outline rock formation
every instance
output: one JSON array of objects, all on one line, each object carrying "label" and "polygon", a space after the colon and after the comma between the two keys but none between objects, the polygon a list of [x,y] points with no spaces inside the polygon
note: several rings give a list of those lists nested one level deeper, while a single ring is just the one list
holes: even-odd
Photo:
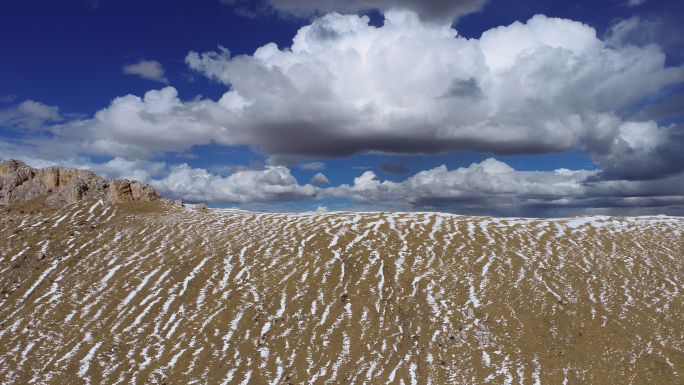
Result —
[{"label": "rock formation", "polygon": [[0,162],[0,200],[5,204],[33,199],[45,195],[51,194],[45,201],[50,204],[74,203],[95,196],[99,196],[108,201],[116,203],[127,202],[146,202],[161,199],[161,195],[149,185],[124,179],[104,179],[89,170],[59,167],[48,167],[41,169],[35,169],[18,160],[12,159]]}]

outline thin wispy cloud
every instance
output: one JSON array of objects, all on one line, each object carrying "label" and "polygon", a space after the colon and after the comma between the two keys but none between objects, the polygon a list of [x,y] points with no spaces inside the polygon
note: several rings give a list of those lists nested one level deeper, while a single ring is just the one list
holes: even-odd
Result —
[{"label": "thin wispy cloud", "polygon": [[14,102],[17,98],[17,96],[15,95],[0,95],[0,103],[9,103]]},{"label": "thin wispy cloud", "polygon": [[3,126],[15,129],[44,129],[46,123],[53,123],[63,120],[59,113],[59,108],[54,106],[48,106],[43,103],[27,100],[15,106],[4,110],[0,110],[0,126]]},{"label": "thin wispy cloud", "polygon": [[645,0],[628,0],[625,4],[629,7],[635,7],[643,4],[647,1]]},{"label": "thin wispy cloud", "polygon": [[409,169],[403,164],[390,164],[382,163],[379,167],[383,172],[393,174],[407,174],[409,173]]},{"label": "thin wispy cloud", "polygon": [[92,9],[98,9],[101,5],[104,0],[85,0],[85,3]]},{"label": "thin wispy cloud", "polygon": [[326,167],[325,163],[321,162],[313,162],[309,163],[306,163],[301,165],[300,167],[305,170],[321,170],[326,168]]}]

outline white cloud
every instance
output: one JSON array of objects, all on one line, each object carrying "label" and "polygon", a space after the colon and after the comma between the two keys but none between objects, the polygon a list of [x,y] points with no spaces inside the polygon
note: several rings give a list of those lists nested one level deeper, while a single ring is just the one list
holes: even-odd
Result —
[{"label": "white cloud", "polygon": [[273,43],[262,46],[252,55],[231,56],[227,49],[201,54],[190,52],[185,60],[192,70],[224,83],[228,90],[218,102],[201,98],[182,102],[173,86],[147,92],[143,98],[131,95],[117,98],[91,119],[67,123],[51,129],[56,137],[51,141],[84,153],[145,159],[170,151],[182,152],[212,142],[228,146],[245,145],[269,157],[269,164],[294,164],[297,160],[314,157],[342,157],[361,152],[432,154],[463,150],[492,153],[499,155],[561,153],[581,149],[613,172],[611,178],[642,178],[627,167],[616,166],[645,161],[662,163],[667,176],[684,167],[678,156],[669,155],[677,137],[678,127],[660,127],[651,121],[638,126],[651,145],[646,146],[629,130],[633,123],[619,113],[667,87],[684,81],[684,67],[665,67],[665,56],[656,45],[613,44],[597,38],[595,29],[577,22],[537,15],[524,24],[518,22],[486,31],[479,40],[461,38],[449,24],[423,23],[414,12],[387,11],[383,28],[370,27],[366,16],[329,14],[300,29],[289,48],[280,49]]},{"label": "white cloud", "polygon": [[[587,184],[587,180],[601,171],[559,169],[554,171],[517,171],[505,163],[492,159],[449,171],[445,166],[423,171],[401,182],[381,181],[371,170],[354,179],[354,184],[321,189],[308,184],[301,186],[287,168],[268,166],[261,170],[242,170],[224,178],[202,169],[192,168],[185,164],[170,166],[160,162],[139,161],[116,158],[106,163],[96,164],[81,160],[82,167],[90,169],[105,177],[125,178],[151,184],[166,197],[211,203],[253,204],[318,200],[329,198],[344,198],[372,209],[397,210],[428,209],[480,214],[543,216],[575,215],[585,213],[667,213],[684,214],[680,208],[684,202],[684,177],[680,176],[664,178],[657,183],[646,181],[598,181]],[[79,167],[77,159],[70,165]]]},{"label": "white cloud", "polygon": [[316,198],[318,191],[315,187],[309,184],[302,186],[298,184],[295,178],[291,176],[290,170],[284,167],[274,167],[268,166],[262,171],[239,171],[225,178],[210,173],[203,169],[194,169],[185,164],[170,167],[170,173],[163,179],[150,181],[150,184],[162,193],[174,197],[181,197],[187,200],[220,203],[263,203],[307,200]]},{"label": "white cloud", "polygon": [[598,171],[560,169],[546,172],[532,171],[517,171],[505,163],[492,159],[450,171],[444,166],[422,171],[402,182],[381,181],[372,171],[367,171],[355,179],[353,185],[344,185],[322,189],[308,184],[301,186],[286,167],[265,166],[262,170],[242,170],[225,177],[183,164],[170,166],[162,162],[116,158],[104,163],[93,163],[88,158],[77,157],[55,161],[22,155],[21,151],[0,141],[0,159],[17,158],[34,167],[60,166],[90,169],[105,178],[124,178],[150,184],[168,198],[199,202],[244,204],[262,210],[271,210],[272,206],[257,206],[262,204],[344,198],[357,204],[356,209],[451,211],[464,214],[530,216],[564,216],[584,214],[652,214],[657,213],[684,215],[684,175],[664,177],[656,183],[645,181],[604,180],[588,182]]},{"label": "white cloud", "polygon": [[147,183],[153,179],[163,177],[168,174],[167,165],[163,162],[154,162],[142,160],[133,160],[117,157],[103,163],[96,163],[87,157],[77,155],[69,151],[45,152],[40,148],[19,145],[0,140],[0,160],[15,159],[21,160],[31,167],[40,168],[55,166],[91,170],[105,179],[110,178],[136,180]]},{"label": "white cloud", "polygon": [[317,174],[313,176],[310,182],[311,184],[316,185],[330,184],[329,180],[327,178],[324,174],[320,173],[317,173]]},{"label": "white cloud", "polygon": [[494,212],[504,215],[550,215],[561,210],[573,215],[595,209],[635,208],[669,206],[662,211],[677,209],[684,200],[684,177],[665,178],[659,185],[650,182],[603,181],[585,183],[586,179],[596,175],[598,171],[560,169],[555,171],[543,172],[516,171],[508,165],[494,159],[488,159],[480,163],[450,171],[444,166],[420,172],[402,182],[382,181],[370,170],[354,180],[353,186],[345,185],[321,190],[319,197],[348,198],[357,203],[407,209],[425,208],[430,209],[447,209],[458,212],[490,213]]},{"label": "white cloud", "polygon": [[136,158],[149,158],[167,151],[181,152],[189,149],[194,145],[204,145],[214,140],[221,144],[228,145],[241,144],[236,129],[230,130],[222,126],[218,122],[234,127],[238,126],[235,115],[217,103],[207,100],[200,100],[184,103],[179,99],[176,89],[172,87],[166,87],[160,90],[148,91],[143,98],[131,95],[114,99],[109,107],[97,112],[93,119],[73,122],[54,128],[53,132],[63,138],[69,138],[79,143],[80,150],[87,153]]},{"label": "white cloud", "polygon": [[136,180],[144,183],[148,183],[155,177],[162,177],[168,175],[167,166],[164,162],[153,162],[141,160],[130,160],[118,157],[104,163],[95,163],[87,162],[78,168],[88,168],[104,178],[108,178]]},{"label": "white cloud", "polygon": [[204,54],[190,53],[186,59],[190,67],[231,87],[230,93],[244,101],[239,120],[250,126],[258,140],[251,143],[267,154],[338,156],[364,151],[423,153],[462,150],[488,151],[504,155],[573,151],[584,144],[588,153],[593,153],[610,144],[623,120],[616,113],[664,87],[684,81],[684,67],[665,67],[663,54],[656,45],[615,47],[597,38],[595,29],[581,23],[537,15],[525,24],[519,22],[485,32],[480,40],[460,38],[450,26],[421,23],[412,12],[387,12],[383,28],[369,27],[367,18],[351,15],[329,14],[300,29],[290,49],[279,50],[274,43],[263,46],[251,56],[230,57],[228,50]]},{"label": "white cloud", "polygon": [[603,168],[600,177],[610,179],[629,179],[633,180],[646,179],[656,180],[663,177],[681,173],[684,168],[684,154],[681,150],[684,146],[684,126],[674,124],[667,127],[660,127],[653,121],[645,122],[628,122],[620,125],[613,140],[608,148],[594,156],[595,162]]},{"label": "white cloud", "polygon": [[553,172],[519,172],[502,162],[491,158],[479,163],[475,163],[468,167],[450,171],[444,166],[420,172],[402,182],[381,181],[372,171],[367,171],[354,180],[354,186],[344,185],[326,190],[325,194],[338,197],[346,197],[360,203],[373,203],[385,200],[398,200],[410,203],[435,200],[466,201],[475,201],[483,199],[509,197],[529,199],[555,197],[559,198],[575,195],[584,188],[581,184],[582,180],[596,172],[582,170],[570,172],[564,169]]},{"label": "white cloud", "polygon": [[124,66],[123,71],[124,74],[132,74],[141,76],[142,78],[150,80],[168,84],[169,83],[168,79],[164,76],[165,72],[160,62],[154,61],[150,61],[142,60],[137,63]]},{"label": "white cloud", "polygon": [[200,201],[210,203],[239,203],[243,204],[302,201],[316,199],[320,189],[309,184],[299,185],[287,167],[262,166],[258,161],[252,164],[252,169],[245,167],[230,167],[232,174],[225,178],[200,168],[192,168],[186,164],[168,165],[163,162],[156,162],[144,160],[134,160],[116,157],[105,163],[95,163],[87,158],[74,156],[55,160],[46,159],[39,156],[26,156],[30,152],[0,141],[0,161],[12,158],[21,160],[33,167],[40,168],[54,166],[88,169],[105,178],[128,179],[150,184],[167,198],[181,198],[187,201]]}]

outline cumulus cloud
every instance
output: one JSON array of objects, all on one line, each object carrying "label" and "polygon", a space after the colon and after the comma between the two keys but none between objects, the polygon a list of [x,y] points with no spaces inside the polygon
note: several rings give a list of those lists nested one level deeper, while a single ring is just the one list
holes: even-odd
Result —
[{"label": "cumulus cloud", "polygon": [[93,162],[90,158],[69,152],[59,152],[57,157],[50,153],[46,154],[39,149],[10,143],[0,140],[0,160],[18,159],[35,168],[41,168],[53,166],[65,167],[91,170],[104,178],[110,178],[136,180],[146,183],[155,178],[165,177],[168,173],[167,166],[164,162],[155,162],[143,160],[133,160],[117,157],[102,163]]},{"label": "cumulus cloud", "polygon": [[156,177],[162,177],[168,175],[166,162],[156,162],[141,160],[132,160],[116,157],[107,162],[101,163],[93,163],[89,161],[84,162],[77,168],[88,168],[104,178],[108,178],[136,180],[144,183],[148,183]]},{"label": "cumulus cloud", "polygon": [[291,15],[302,17],[333,12],[352,13],[376,9],[383,13],[392,9],[405,9],[415,12],[422,20],[444,22],[449,22],[461,15],[480,10],[487,0],[334,0],[270,0],[254,2],[250,2],[243,0],[221,0],[222,3],[235,6],[238,13],[251,17],[268,12],[272,9],[286,15]]},{"label": "cumulus cloud", "polygon": [[659,214],[684,215],[684,175],[667,176],[655,183],[648,181],[603,180],[590,181],[602,171],[558,169],[554,171],[517,171],[505,163],[492,159],[450,171],[444,166],[422,171],[402,182],[383,181],[370,170],[355,178],[353,184],[322,189],[311,184],[300,185],[286,167],[264,166],[259,170],[245,168],[225,177],[200,168],[192,168],[186,164],[174,165],[144,160],[131,160],[118,157],[104,163],[93,163],[90,159],[82,157],[66,158],[58,161],[25,155],[29,153],[0,140],[0,159],[18,158],[35,167],[60,166],[90,169],[106,178],[124,178],[150,184],[168,198],[198,202],[240,204],[267,210],[272,206],[252,206],[283,202],[292,202],[342,198],[352,201],[358,209],[403,210],[428,210],[447,211],[464,214],[512,216],[566,216],[584,214],[626,215],[631,214]]},{"label": "cumulus cloud", "polygon": [[329,192],[336,194],[340,191],[351,199],[361,203],[368,203],[390,199],[397,199],[411,203],[427,202],[432,200],[469,201],[476,201],[494,197],[540,198],[573,196],[576,189],[582,189],[582,180],[593,173],[585,170],[573,171],[564,169],[553,172],[518,172],[505,163],[490,158],[480,163],[450,171],[444,166],[420,172],[400,183],[388,181],[382,182],[372,171],[368,171],[354,181],[354,185],[350,187],[344,185]]},{"label": "cumulus cloud", "polygon": [[557,213],[579,214],[594,209],[629,209],[655,207],[664,211],[677,210],[684,200],[684,180],[681,176],[666,178],[658,185],[642,181],[600,181],[593,183],[586,183],[587,178],[596,175],[598,171],[560,169],[548,172],[530,171],[517,171],[505,163],[490,158],[480,163],[450,171],[444,166],[420,172],[402,182],[382,181],[370,170],[354,180],[354,184],[325,189],[318,195],[325,197],[348,198],[357,203],[370,205],[385,204],[390,207],[408,209],[426,208],[431,209],[445,209],[456,212],[485,214],[494,212],[504,215],[553,215]]},{"label": "cumulus cloud", "polygon": [[663,178],[657,184],[646,181],[604,180],[586,182],[601,171],[559,169],[554,171],[518,171],[507,164],[492,158],[450,171],[444,166],[422,171],[402,182],[383,181],[370,170],[355,178],[353,185],[344,185],[322,189],[312,186],[319,175],[328,182],[321,172],[312,178],[311,184],[300,185],[285,166],[266,166],[261,170],[242,170],[223,178],[200,168],[192,168],[186,164],[168,166],[164,163],[116,158],[106,163],[85,165],[106,177],[135,179],[152,185],[166,197],[211,203],[256,204],[318,200],[329,198],[343,198],[372,209],[397,210],[437,210],[486,215],[556,216],[595,213],[649,213],[684,214],[684,177],[680,175]]},{"label": "cumulus cloud", "polygon": [[212,142],[228,146],[245,145],[269,157],[269,165],[295,164],[305,158],[345,157],[362,152],[429,154],[466,150],[504,155],[559,153],[581,149],[606,169],[605,178],[653,178],[648,167],[635,168],[628,165],[656,161],[664,172],[656,171],[659,178],[679,172],[684,166],[677,156],[670,154],[682,130],[677,126],[660,127],[651,121],[633,122],[621,113],[667,87],[684,82],[684,67],[665,67],[665,56],[657,45],[617,44],[615,39],[600,40],[591,26],[568,20],[537,15],[525,23],[518,22],[486,31],[479,40],[461,38],[450,24],[424,23],[415,12],[394,10],[386,12],[384,27],[370,27],[368,17],[330,13],[299,29],[291,47],[280,49],[273,43],[262,46],[252,55],[232,56],[227,49],[200,54],[190,51],[185,60],[192,70],[225,84],[228,91],[217,101],[199,98],[182,102],[173,86],[147,92],[143,97],[129,95],[117,98],[92,119],[76,121],[50,128],[56,139],[72,143],[83,153],[145,159],[170,151],[181,152]]},{"label": "cumulus cloud", "polygon": [[268,166],[262,171],[239,171],[225,178],[210,173],[203,169],[190,168],[187,164],[171,166],[169,175],[162,179],[151,180],[149,183],[163,194],[173,197],[181,197],[185,200],[220,203],[263,203],[297,201],[315,199],[318,192],[317,188],[309,184],[301,186],[285,167],[274,167]]},{"label": "cumulus cloud", "polygon": [[385,172],[387,173],[394,174],[407,174],[409,173],[409,169],[403,164],[389,164],[383,163],[381,164],[380,165],[380,169]]},{"label": "cumulus cloud", "polygon": [[18,105],[8,109],[0,110],[0,126],[10,127],[17,129],[31,129],[42,128],[44,124],[48,121],[56,122],[62,120],[58,111],[58,107],[50,106],[30,100],[26,100]]},{"label": "cumulus cloud", "polygon": [[207,100],[196,100],[185,103],[180,100],[176,88],[166,87],[160,90],[148,91],[143,98],[132,95],[117,98],[113,100],[109,107],[97,112],[93,119],[72,122],[52,129],[57,136],[78,142],[79,150],[87,153],[134,158],[150,158],[168,151],[182,152],[188,150],[194,145],[205,145],[214,140],[220,144],[235,145],[242,143],[236,129],[230,130],[221,126],[219,121],[229,126],[237,127],[236,116],[228,109],[222,107],[221,102],[217,103]]},{"label": "cumulus cloud", "polygon": [[[507,155],[573,151],[583,146],[590,155],[610,146],[622,122],[618,112],[669,85],[684,81],[684,67],[665,67],[663,54],[656,45],[616,47],[597,38],[595,29],[581,23],[538,15],[526,22],[489,30],[478,40],[461,38],[448,26],[421,23],[413,12],[387,12],[383,28],[369,27],[367,18],[351,15],[329,14],[302,28],[289,49],[279,50],[275,44],[264,45],[251,56],[231,57],[227,50],[202,54],[190,53],[186,59],[190,67],[231,87],[230,97],[238,100],[242,119],[249,122],[263,152],[271,155],[344,156],[363,151],[433,154],[446,151],[471,150]],[[295,130],[305,135],[292,135]]]},{"label": "cumulus cloud", "polygon": [[448,98],[467,98],[480,99],[484,97],[483,93],[481,89],[477,83],[476,79],[472,77],[468,79],[453,79],[449,87],[443,97]]},{"label": "cumulus cloud", "polygon": [[629,122],[620,126],[614,139],[606,151],[596,154],[594,158],[597,164],[604,170],[598,174],[596,178],[603,179],[653,180],[681,173],[684,169],[684,154],[682,150],[684,146],[684,126],[674,124],[667,127],[660,127],[653,121],[646,122]]},{"label": "cumulus cloud", "polygon": [[123,71],[124,74],[132,74],[141,76],[142,78],[150,80],[168,84],[169,83],[168,79],[164,76],[165,72],[160,62],[154,61],[150,61],[142,60],[137,63],[124,66]]},{"label": "cumulus cloud", "polygon": [[320,173],[317,173],[317,174],[313,176],[310,182],[313,185],[317,185],[330,184],[329,180],[327,178],[324,174]]},{"label": "cumulus cloud", "polygon": [[[24,161],[34,167],[60,166],[89,169],[105,178],[124,178],[150,184],[167,198],[181,198],[187,201],[218,203],[248,204],[255,203],[290,202],[317,199],[320,189],[309,184],[299,185],[287,167],[262,166],[260,170],[249,169],[245,167],[238,171],[232,168],[233,173],[225,178],[201,168],[192,168],[186,164],[168,165],[166,163],[143,160],[133,160],[117,157],[105,163],[94,163],[86,158],[74,158],[57,162],[12,154],[8,156],[0,155],[0,160],[13,157]],[[0,141],[0,151],[4,147]]]}]

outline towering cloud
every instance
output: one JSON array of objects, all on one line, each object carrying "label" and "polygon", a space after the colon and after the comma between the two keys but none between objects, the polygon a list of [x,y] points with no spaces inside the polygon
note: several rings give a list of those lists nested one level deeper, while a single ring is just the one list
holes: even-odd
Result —
[{"label": "towering cloud", "polygon": [[[452,150],[470,150],[512,155],[571,151],[581,147],[608,166],[617,158],[609,156],[612,152],[641,154],[645,150],[636,142],[623,140],[634,135],[634,125],[617,114],[653,93],[684,80],[684,68],[664,66],[665,55],[654,44],[641,47],[620,43],[620,34],[614,34],[608,43],[598,39],[593,28],[574,21],[536,16],[525,24],[517,23],[485,32],[479,40],[461,38],[450,26],[423,23],[411,12],[392,11],[387,13],[383,28],[370,27],[366,18],[353,15],[329,14],[298,31],[290,49],[279,50],[273,43],[262,47],[252,56],[231,57],[227,50],[202,54],[190,53],[186,59],[190,67],[232,88],[222,101],[233,109],[254,133],[252,145],[259,144],[260,150],[275,157],[288,155],[343,156],[370,150],[398,153],[434,153]],[[676,130],[651,123],[641,126],[653,150],[670,142]],[[307,132],[304,139],[290,135],[295,130]]]},{"label": "towering cloud", "polygon": [[651,95],[684,81],[684,67],[666,67],[665,56],[655,44],[640,46],[620,42],[620,33],[605,41],[597,38],[594,28],[577,22],[538,15],[527,21],[486,31],[479,40],[461,38],[450,25],[422,21],[415,12],[393,10],[386,12],[384,27],[370,27],[368,17],[330,13],[299,29],[290,48],[279,49],[274,43],[264,45],[252,55],[232,56],[227,49],[200,54],[190,51],[185,60],[192,70],[225,84],[228,90],[219,101],[203,99],[182,102],[173,86],[147,92],[143,98],[130,95],[118,98],[91,119],[71,122],[52,128],[57,140],[75,141],[82,152],[140,158],[152,157],[167,151],[181,151],[213,141],[223,145],[245,145],[270,157],[270,164],[291,164],[303,157],[342,157],[365,151],[411,154],[429,154],[465,150],[506,155],[558,153],[581,149],[605,169],[596,179],[652,179],[680,173],[684,167],[677,145],[682,142],[680,126],[661,127],[654,121],[631,121],[627,111]]}]

